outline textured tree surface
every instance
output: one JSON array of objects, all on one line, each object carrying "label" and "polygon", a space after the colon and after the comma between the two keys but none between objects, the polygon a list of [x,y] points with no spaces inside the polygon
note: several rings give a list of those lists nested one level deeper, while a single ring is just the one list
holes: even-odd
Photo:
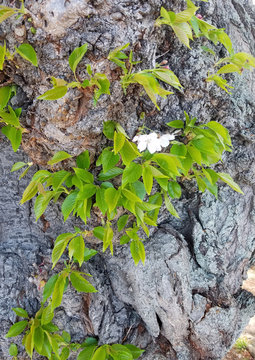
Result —
[{"label": "textured tree surface", "polygon": [[[22,306],[32,315],[37,311],[41,297],[40,281],[48,279],[51,274],[51,252],[55,238],[64,231],[72,231],[74,219],[63,223],[59,205],[51,205],[36,224],[33,212],[33,200],[22,206],[18,204],[30,177],[18,181],[16,173],[9,174],[13,163],[30,159],[43,168],[55,151],[64,150],[76,156],[87,148],[96,156],[107,142],[102,134],[103,120],[118,120],[132,138],[143,122],[152,129],[163,133],[167,131],[166,122],[184,118],[183,110],[205,122],[211,120],[218,121],[228,128],[233,139],[234,151],[224,156],[224,164],[218,164],[216,168],[230,173],[243,189],[244,197],[222,184],[217,201],[210,193],[200,194],[193,182],[183,182],[183,198],[175,203],[180,215],[180,220],[175,219],[163,210],[160,215],[160,224],[146,243],[146,264],[135,267],[127,246],[115,246],[113,257],[101,251],[101,244],[91,243],[99,252],[85,267],[93,276],[93,283],[99,292],[91,295],[78,294],[73,290],[68,290],[56,312],[56,324],[72,334],[72,341],[81,341],[88,335],[98,337],[100,343],[129,342],[146,349],[142,359],[151,360],[176,359],[180,360],[221,359],[233,343],[255,312],[255,298],[240,285],[254,259],[255,249],[254,175],[255,134],[254,121],[255,99],[255,75],[251,73],[230,77],[235,87],[231,96],[204,80],[214,63],[213,57],[201,50],[203,39],[193,42],[191,51],[182,45],[167,27],[155,28],[154,24],[161,6],[178,11],[182,9],[185,1],[132,0],[25,0],[26,7],[32,14],[37,33],[33,36],[24,25],[22,19],[10,19],[1,24],[1,39],[5,38],[8,46],[12,51],[20,42],[29,41],[38,53],[39,65],[38,69],[17,57],[19,69],[9,65],[0,80],[13,82],[18,85],[17,95],[11,100],[13,107],[23,106],[21,122],[29,131],[23,138],[23,149],[14,154],[8,142],[0,136],[0,250],[0,359],[8,359],[9,342],[3,337],[16,319],[11,307]],[[118,81],[120,73],[107,59],[108,50],[131,42],[136,59],[143,61],[136,67],[141,69],[153,67],[156,61],[168,60],[169,66],[179,78],[184,88],[183,93],[177,92],[160,102],[161,112],[157,111],[138,86],[130,86],[125,97]],[[255,14],[247,0],[212,0],[207,3],[201,2],[201,13],[205,20],[220,28],[225,27],[233,42],[236,51],[245,51],[255,54]],[[104,95],[94,108],[90,92],[71,89],[64,98],[53,102],[36,100],[36,97],[50,88],[49,76],[60,77],[73,82],[73,75],[68,64],[68,57],[73,49],[85,43],[89,43],[89,50],[78,69],[79,78],[84,78],[86,64],[91,63],[94,70],[106,73],[112,83],[111,97]],[[215,51],[222,56],[225,50],[219,45]],[[140,116],[143,111],[146,115],[143,121]],[[14,4],[7,1],[5,5]]]}]

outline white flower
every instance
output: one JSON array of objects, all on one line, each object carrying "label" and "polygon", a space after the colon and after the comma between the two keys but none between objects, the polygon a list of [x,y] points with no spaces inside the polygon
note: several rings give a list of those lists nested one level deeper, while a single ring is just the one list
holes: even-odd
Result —
[{"label": "white flower", "polygon": [[150,153],[154,153],[157,151],[161,151],[162,146],[163,147],[167,147],[168,146],[170,141],[174,140],[175,136],[171,134],[165,134],[160,137],[154,132],[148,135],[137,135],[133,138],[133,142],[137,142],[138,144],[138,150],[141,152],[146,150],[147,148]]}]

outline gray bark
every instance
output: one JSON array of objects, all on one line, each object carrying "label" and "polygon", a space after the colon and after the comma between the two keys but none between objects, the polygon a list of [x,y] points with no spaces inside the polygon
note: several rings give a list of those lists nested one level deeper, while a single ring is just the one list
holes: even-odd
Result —
[{"label": "gray bark", "polygon": [[[12,105],[23,107],[22,124],[31,131],[24,136],[23,149],[14,154],[4,137],[0,137],[0,278],[0,321],[1,325],[0,359],[8,359],[8,341],[3,337],[16,318],[10,307],[23,306],[31,315],[35,314],[41,297],[40,280],[47,280],[51,273],[50,255],[55,238],[64,231],[72,231],[73,220],[64,224],[58,205],[51,205],[43,218],[36,223],[33,211],[33,202],[20,206],[19,202],[29,178],[18,181],[16,173],[9,174],[13,162],[31,159],[38,165],[44,166],[55,151],[64,150],[76,155],[86,148],[97,155],[106,142],[102,136],[103,120],[117,120],[132,137],[142,122],[139,114],[146,111],[146,125],[152,129],[166,131],[165,122],[183,118],[183,110],[203,121],[217,120],[229,129],[235,150],[224,156],[224,164],[219,164],[216,168],[230,173],[246,193],[243,197],[225,186],[221,185],[218,200],[208,193],[200,194],[194,184],[183,182],[183,198],[175,204],[182,219],[176,220],[165,211],[161,212],[159,225],[146,243],[146,264],[134,267],[128,247],[115,245],[113,257],[101,251],[101,245],[90,244],[100,252],[85,268],[93,275],[93,283],[100,292],[92,295],[79,295],[72,290],[65,292],[62,306],[56,311],[56,324],[72,334],[72,341],[81,341],[88,335],[96,335],[101,343],[109,343],[126,341],[146,349],[142,359],[151,360],[222,359],[255,311],[255,298],[240,288],[248,268],[254,261],[255,246],[254,177],[254,116],[255,84],[254,73],[245,72],[242,77],[230,76],[234,84],[233,95],[229,96],[212,84],[207,84],[204,80],[214,60],[200,49],[203,40],[194,41],[191,51],[185,48],[167,28],[154,29],[154,21],[158,17],[161,4],[176,11],[181,10],[184,2],[179,1],[137,0],[68,0],[27,0],[24,5],[32,12],[37,32],[33,37],[21,20],[8,20],[0,26],[10,49],[26,39],[34,46],[39,56],[39,69],[34,68],[21,59],[17,59],[20,67],[14,71],[11,65],[5,81],[10,79],[19,86],[17,94],[12,100]],[[177,92],[160,102],[161,112],[156,111],[146,96],[140,96],[140,88],[132,86],[125,97],[116,79],[119,73],[106,59],[109,49],[131,42],[141,68],[151,68],[156,62],[167,58],[171,70],[176,73],[184,87],[183,95]],[[105,72],[112,81],[111,97],[103,96],[95,109],[88,94],[81,95],[78,90],[70,90],[65,98],[54,102],[39,101],[35,98],[50,88],[48,78],[52,76],[74,80],[68,64],[68,57],[71,51],[85,42],[89,43],[89,51],[79,67],[79,77],[84,77],[86,63],[91,63],[96,71]],[[236,51],[245,51],[255,54],[254,32],[255,16],[247,0],[212,0],[208,3],[201,3],[201,13],[205,19],[218,27],[225,27],[233,42]],[[215,50],[221,55],[225,52],[219,45]]]}]

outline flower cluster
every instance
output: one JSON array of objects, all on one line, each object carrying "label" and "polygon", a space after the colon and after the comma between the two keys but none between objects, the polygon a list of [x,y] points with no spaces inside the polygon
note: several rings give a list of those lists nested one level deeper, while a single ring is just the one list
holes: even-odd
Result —
[{"label": "flower cluster", "polygon": [[154,153],[157,151],[161,151],[162,147],[166,147],[168,146],[170,141],[175,139],[175,136],[171,134],[165,134],[159,137],[157,136],[159,135],[154,132],[153,133],[146,135],[138,135],[133,138],[133,142],[137,142],[139,144],[137,145],[139,151],[145,151],[147,148],[150,153]]}]

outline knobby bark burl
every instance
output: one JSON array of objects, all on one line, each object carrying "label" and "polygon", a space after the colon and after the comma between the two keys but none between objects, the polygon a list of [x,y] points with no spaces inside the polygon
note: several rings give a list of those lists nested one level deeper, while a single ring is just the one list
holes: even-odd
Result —
[{"label": "knobby bark burl", "polygon": [[[72,231],[73,219],[64,224],[58,206],[53,204],[36,224],[33,212],[33,201],[20,207],[19,202],[29,178],[18,181],[16,173],[10,174],[12,163],[30,158],[39,166],[44,166],[55,151],[64,150],[76,155],[86,148],[97,155],[105,142],[102,133],[103,120],[118,120],[132,137],[142,122],[140,114],[146,112],[145,124],[153,130],[166,131],[165,123],[177,119],[182,119],[184,110],[203,121],[216,120],[228,128],[233,139],[234,153],[225,155],[224,164],[217,165],[217,169],[228,171],[243,189],[246,195],[242,196],[221,185],[218,201],[208,193],[201,195],[192,183],[183,183],[183,197],[176,204],[181,220],[173,219],[165,210],[160,213],[160,224],[146,243],[146,265],[134,267],[128,247],[115,246],[114,257],[100,252],[85,269],[92,274],[94,283],[99,292],[90,296],[77,294],[70,289],[65,295],[62,306],[56,311],[56,321],[59,327],[70,332],[74,341],[81,341],[88,335],[96,335],[102,343],[127,341],[146,349],[142,359],[169,359],[174,360],[221,359],[233,343],[255,311],[255,301],[251,294],[240,288],[248,268],[254,260],[255,249],[254,174],[254,157],[255,129],[254,125],[255,93],[254,73],[246,73],[239,77],[231,77],[235,87],[232,97],[204,80],[213,64],[212,57],[201,50],[204,40],[195,40],[190,51],[180,43],[169,29],[153,27],[161,6],[178,11],[184,7],[184,1],[134,0],[26,0],[25,5],[32,14],[37,31],[34,36],[26,29],[21,19],[5,21],[1,26],[1,34],[10,49],[26,40],[34,46],[40,59],[38,69],[21,60],[17,71],[10,67],[7,79],[18,85],[17,95],[12,99],[12,107],[23,106],[22,124],[30,131],[23,138],[23,149],[14,154],[4,138],[0,137],[0,320],[1,326],[0,359],[8,359],[8,343],[4,336],[15,317],[10,307],[23,306],[32,316],[38,308],[40,299],[39,283],[41,279],[47,280],[51,273],[50,255],[55,237],[65,231]],[[184,87],[184,93],[177,92],[160,102],[161,112],[156,111],[146,96],[140,96],[141,88],[132,86],[125,97],[117,80],[119,75],[115,66],[106,60],[109,49],[131,42],[137,59],[142,61],[138,68],[150,68],[158,61],[167,60],[171,69],[176,73]],[[35,100],[37,96],[50,88],[49,77],[53,76],[72,81],[73,76],[68,65],[68,57],[73,49],[85,43],[89,43],[89,50],[79,69],[79,77],[83,77],[86,63],[90,62],[95,70],[106,73],[112,83],[111,96],[103,96],[97,106],[93,108],[92,99],[76,90],[70,90],[66,98],[51,102]],[[247,0],[212,0],[208,3],[201,2],[201,16],[218,27],[225,27],[233,42],[236,51],[245,51],[255,54],[255,16]],[[223,56],[224,49],[218,45],[216,52]],[[98,250],[102,245],[92,244]]]}]

